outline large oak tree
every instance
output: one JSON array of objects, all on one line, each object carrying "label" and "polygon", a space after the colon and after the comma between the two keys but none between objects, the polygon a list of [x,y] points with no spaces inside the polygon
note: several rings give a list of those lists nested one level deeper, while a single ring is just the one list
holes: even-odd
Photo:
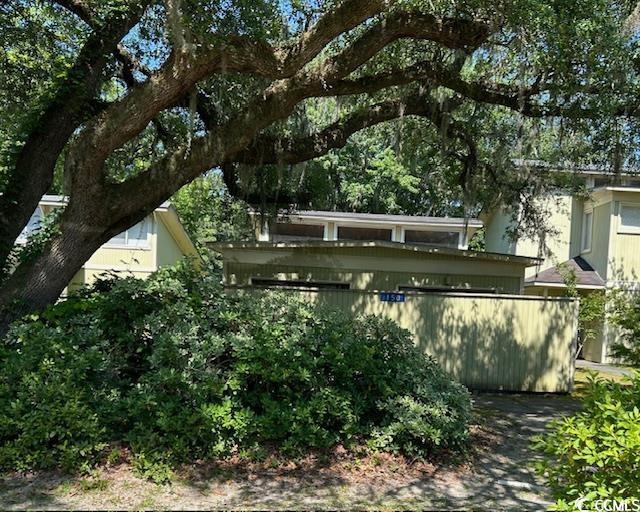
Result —
[{"label": "large oak tree", "polygon": [[[299,164],[344,146],[354,133],[406,116],[420,117],[437,129],[442,150],[456,160],[460,183],[465,187],[479,171],[496,174],[478,142],[483,126],[468,121],[480,109],[492,109],[493,125],[523,126],[522,118],[570,120],[633,118],[640,112],[635,105],[633,37],[629,35],[632,8],[623,3],[600,0],[478,0],[321,0],[284,2],[273,0],[101,0],[10,0],[0,7],[0,34],[3,38],[0,134],[3,152],[0,171],[0,263],[3,270],[0,303],[4,323],[24,311],[38,310],[56,299],[75,273],[100,245],[140,220],[184,185],[211,169],[220,169],[231,194],[241,189],[242,173],[257,166]],[[67,206],[30,246],[17,255],[13,245],[41,198],[57,182],[69,199]],[[324,100],[336,107],[323,123],[309,122],[306,105]]]}]

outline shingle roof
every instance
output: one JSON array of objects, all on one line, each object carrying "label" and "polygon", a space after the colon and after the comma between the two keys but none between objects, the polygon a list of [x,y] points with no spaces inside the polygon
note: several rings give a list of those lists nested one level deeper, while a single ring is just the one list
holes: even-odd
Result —
[{"label": "shingle roof", "polygon": [[541,285],[546,284],[565,285],[565,281],[558,269],[560,265],[564,266],[567,270],[574,270],[576,278],[576,283],[578,286],[601,287],[605,287],[605,282],[591,265],[583,258],[578,256],[559,265],[545,270],[524,280],[526,284],[534,284]]}]

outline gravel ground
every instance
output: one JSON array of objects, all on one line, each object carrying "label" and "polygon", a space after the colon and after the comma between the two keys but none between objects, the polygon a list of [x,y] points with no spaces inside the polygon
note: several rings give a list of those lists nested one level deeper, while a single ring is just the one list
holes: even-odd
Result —
[{"label": "gravel ground", "polygon": [[230,508],[257,509],[350,509],[357,508],[501,510],[544,510],[550,502],[549,494],[531,467],[537,456],[530,448],[530,436],[543,432],[545,424],[551,419],[576,410],[577,402],[566,396],[538,395],[479,394],[474,396],[476,419],[473,429],[473,450],[464,460],[410,464],[398,457],[381,455],[358,458],[339,450],[328,459],[313,457],[303,461],[272,460],[259,464],[202,465],[185,468],[170,485],[159,486],[138,478],[127,465],[101,469],[89,478],[71,478],[52,473],[29,475],[6,475],[0,478],[0,510],[44,509],[50,510],[145,509],[189,510]]}]

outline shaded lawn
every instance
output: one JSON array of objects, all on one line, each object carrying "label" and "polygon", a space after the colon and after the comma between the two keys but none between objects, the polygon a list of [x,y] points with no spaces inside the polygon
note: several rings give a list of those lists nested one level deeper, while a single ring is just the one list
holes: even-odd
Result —
[{"label": "shaded lawn", "polygon": [[589,375],[596,375],[603,379],[626,385],[628,385],[628,379],[626,376],[615,373],[611,373],[604,370],[598,370],[598,371],[582,368],[576,368],[574,380],[574,388],[572,396],[581,400],[586,395],[586,391],[588,388]]}]

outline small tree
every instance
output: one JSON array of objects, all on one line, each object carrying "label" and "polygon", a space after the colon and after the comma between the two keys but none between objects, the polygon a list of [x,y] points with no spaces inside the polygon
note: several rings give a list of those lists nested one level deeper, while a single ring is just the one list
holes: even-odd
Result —
[{"label": "small tree", "polygon": [[606,312],[607,300],[606,292],[603,290],[597,290],[585,295],[580,295],[577,288],[577,278],[574,269],[568,267],[565,263],[560,263],[557,268],[565,283],[567,291],[567,296],[579,299],[578,334],[578,348],[577,353],[579,354],[584,344],[595,339],[599,332],[599,328],[604,320]]},{"label": "small tree", "polygon": [[621,335],[618,341],[612,344],[611,349],[611,354],[615,357],[635,367],[640,367],[640,295],[636,292],[630,292],[628,293],[619,293],[612,302],[612,312],[610,316],[612,323],[621,329]]}]

